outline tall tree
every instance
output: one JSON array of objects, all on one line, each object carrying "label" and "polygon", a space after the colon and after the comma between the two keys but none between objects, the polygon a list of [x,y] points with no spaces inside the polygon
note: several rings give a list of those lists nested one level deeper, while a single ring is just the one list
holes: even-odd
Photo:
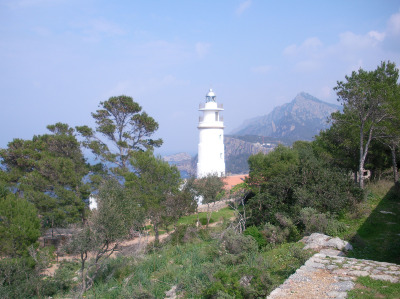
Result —
[{"label": "tall tree", "polygon": [[[77,231],[65,246],[66,251],[80,255],[81,269],[81,288],[80,297],[82,297],[85,291],[93,286],[94,281],[100,270],[106,261],[114,252],[118,250],[121,241],[128,239],[132,229],[136,230],[142,226],[144,218],[142,208],[137,197],[121,185],[117,180],[107,178],[101,185],[97,194],[98,204],[98,208],[91,213],[88,219]],[[90,252],[93,258],[88,261]]]},{"label": "tall tree", "polygon": [[393,173],[393,177],[395,184],[398,180],[397,161],[397,154],[396,152],[400,144],[400,86],[397,82],[399,78],[399,70],[394,63],[389,61],[387,62],[382,62],[380,67],[377,70],[378,79],[381,84],[381,91],[383,94],[385,102],[385,107],[388,111],[389,115],[383,122],[377,135],[378,140],[385,144],[390,149]]},{"label": "tall tree", "polygon": [[158,128],[158,123],[151,117],[146,112],[142,112],[142,107],[130,97],[122,95],[116,97],[112,97],[98,106],[101,108],[91,115],[95,120],[97,126],[95,131],[87,126],[80,126],[76,127],[77,131],[85,138],[84,146],[88,148],[105,163],[112,163],[114,167],[110,167],[114,174],[122,175],[128,171],[130,154],[138,150],[154,149],[152,148],[162,146],[162,140],[158,139],[154,140],[150,138]]},{"label": "tall tree", "polygon": [[364,188],[364,167],[370,144],[383,122],[390,117],[387,103],[387,93],[385,92],[386,82],[382,78],[382,69],[387,66],[383,64],[374,71],[366,71],[360,68],[357,72],[353,71],[351,76],[345,76],[346,81],[339,81],[334,89],[337,93],[338,97],[338,101],[342,103],[343,107],[343,113],[332,114],[332,118],[334,122],[339,123],[345,126],[352,126],[358,128],[359,152],[358,172],[359,174],[358,180],[360,188]]},{"label": "tall tree", "polygon": [[131,163],[135,170],[125,176],[126,180],[126,187],[137,193],[141,199],[142,205],[146,211],[146,215],[151,222],[155,233],[155,238],[156,244],[159,240],[159,230],[160,226],[171,220],[168,211],[173,208],[184,209],[186,205],[191,205],[190,197],[180,198],[181,206],[176,206],[174,202],[180,195],[180,187],[182,183],[178,169],[174,166],[170,165],[159,157],[155,157],[150,150],[145,152],[138,152],[134,153],[131,159]]},{"label": "tall tree", "polygon": [[74,130],[65,124],[58,123],[47,127],[54,134],[47,134],[40,136],[35,136],[30,140],[15,139],[8,144],[8,148],[0,150],[1,165],[5,168],[2,174],[3,180],[7,181],[20,197],[22,197],[35,204],[41,216],[42,224],[47,227],[56,225],[61,226],[85,219],[85,201],[89,195],[89,187],[83,182],[83,178],[89,171],[77,140],[74,134]]}]

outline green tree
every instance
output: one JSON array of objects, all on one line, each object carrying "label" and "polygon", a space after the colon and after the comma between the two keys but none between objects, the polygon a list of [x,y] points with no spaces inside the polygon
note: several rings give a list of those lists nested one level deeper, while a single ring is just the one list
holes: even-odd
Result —
[{"label": "green tree", "polygon": [[85,219],[85,199],[89,198],[89,186],[82,181],[89,171],[77,140],[74,134],[74,130],[65,124],[59,123],[47,127],[54,134],[47,134],[40,136],[35,136],[30,140],[15,139],[8,144],[8,148],[0,150],[1,163],[4,169],[2,177],[15,191],[19,197],[23,197],[34,204],[38,210],[44,226],[62,226]]},{"label": "green tree", "polygon": [[391,160],[393,172],[393,179],[395,183],[398,181],[397,160],[397,150],[400,144],[400,86],[397,82],[399,78],[399,70],[394,63],[389,61],[387,62],[382,62],[380,67],[377,69],[379,81],[380,80],[382,87],[381,89],[384,94],[385,106],[388,111],[389,115],[383,122],[379,129],[377,136],[378,140],[388,147],[391,153]]},{"label": "green tree", "polygon": [[36,242],[40,235],[40,221],[37,214],[37,211],[33,204],[22,198],[17,198],[12,192],[1,192],[3,193],[0,197],[0,254],[13,257],[25,255],[26,257],[28,254],[28,247]]},{"label": "green tree", "polygon": [[254,192],[264,192],[268,186],[268,182],[273,178],[283,173],[289,172],[293,165],[297,165],[298,161],[298,156],[297,152],[290,149],[280,144],[275,150],[271,152],[267,155],[260,153],[250,156],[248,161],[250,170],[249,175],[247,181],[252,188]]},{"label": "green tree", "polygon": [[[88,219],[75,233],[65,248],[67,252],[79,254],[81,263],[81,287],[80,296],[82,297],[85,291],[93,286],[94,281],[105,262],[118,248],[122,240],[130,239],[130,231],[139,229],[143,226],[144,214],[140,202],[137,197],[123,186],[115,179],[108,179],[103,182],[99,189],[97,196],[98,204],[98,208],[92,212]],[[87,262],[91,252],[93,258]]]},{"label": "green tree", "polygon": [[295,142],[292,149],[284,147],[279,147],[267,155],[259,154],[249,157],[250,172],[246,182],[255,195],[249,199],[247,209],[249,218],[245,225],[262,225],[268,222],[272,224],[280,224],[282,218],[281,215],[286,215],[295,220],[299,215],[300,210],[305,207],[311,207],[322,213],[330,213],[337,214],[352,206],[360,197],[360,192],[351,181],[346,171],[330,165],[325,157],[325,153],[312,143],[304,142]]},{"label": "green tree", "polygon": [[389,106],[389,103],[392,92],[387,90],[393,80],[397,81],[398,73],[391,64],[382,63],[375,71],[366,71],[360,68],[357,72],[353,71],[351,76],[345,76],[346,81],[339,81],[334,89],[337,93],[339,102],[343,103],[343,113],[336,113],[332,114],[333,121],[341,126],[348,126],[357,128],[358,134],[358,149],[359,153],[358,160],[358,181],[360,188],[364,188],[364,178],[363,176],[366,159],[371,142],[379,133],[384,124],[385,120],[389,119],[391,115]]},{"label": "green tree", "polygon": [[162,145],[162,140],[158,139],[154,140],[150,138],[158,128],[158,123],[151,117],[146,112],[142,112],[142,107],[130,97],[122,95],[116,97],[112,97],[98,106],[101,108],[91,115],[95,120],[97,126],[95,131],[87,126],[80,126],[76,127],[77,131],[84,137],[84,146],[90,149],[96,157],[99,157],[103,163],[111,163],[115,166],[110,168],[114,174],[122,175],[128,171],[130,156],[134,151],[151,149]]},{"label": "green tree", "polygon": [[180,198],[181,206],[176,206],[175,201],[182,195],[179,188],[182,184],[179,171],[176,167],[170,165],[160,157],[155,157],[150,150],[145,152],[138,152],[134,153],[131,159],[131,163],[135,171],[130,173],[125,176],[126,180],[125,184],[127,188],[138,195],[141,199],[142,205],[146,212],[146,216],[152,223],[155,234],[155,242],[159,243],[159,229],[161,225],[168,223],[171,219],[170,215],[172,214],[171,210],[181,209],[184,211],[186,207],[192,205],[192,200],[188,197]]},{"label": "green tree", "polygon": [[209,174],[204,177],[200,178],[195,181],[194,186],[196,193],[201,199],[203,204],[207,204],[207,227],[208,227],[212,214],[211,205],[215,204],[215,202],[221,199],[225,195],[224,188],[225,184],[224,180],[215,173],[213,174]]}]

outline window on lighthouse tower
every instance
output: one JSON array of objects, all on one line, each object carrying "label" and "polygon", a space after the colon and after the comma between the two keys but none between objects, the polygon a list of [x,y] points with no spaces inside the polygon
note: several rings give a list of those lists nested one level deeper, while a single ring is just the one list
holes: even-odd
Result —
[{"label": "window on lighthouse tower", "polygon": [[218,119],[219,117],[219,113],[217,112],[215,112],[215,121],[216,121],[220,120]]}]

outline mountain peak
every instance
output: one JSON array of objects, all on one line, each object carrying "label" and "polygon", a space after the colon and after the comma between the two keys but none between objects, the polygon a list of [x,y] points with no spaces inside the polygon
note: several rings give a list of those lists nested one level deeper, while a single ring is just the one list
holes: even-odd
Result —
[{"label": "mountain peak", "polygon": [[266,115],[245,121],[241,127],[233,132],[233,134],[242,135],[255,135],[291,139],[292,141],[299,140],[311,140],[315,135],[319,134],[320,130],[328,128],[327,119],[331,113],[340,109],[340,107],[336,105],[324,102],[309,94],[301,91],[291,102],[274,108],[272,112]]},{"label": "mountain peak", "polygon": [[331,106],[332,108],[339,109],[340,107],[340,106],[333,104],[325,102],[305,92],[301,92],[296,95],[296,97],[291,101],[294,102],[307,102],[311,101],[319,104]]}]

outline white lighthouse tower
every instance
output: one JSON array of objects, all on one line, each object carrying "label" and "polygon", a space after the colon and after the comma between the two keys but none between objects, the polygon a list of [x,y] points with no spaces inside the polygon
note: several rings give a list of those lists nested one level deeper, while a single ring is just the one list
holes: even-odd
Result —
[{"label": "white lighthouse tower", "polygon": [[198,158],[197,169],[197,177],[200,178],[208,175],[209,174],[216,174],[219,176],[225,176],[224,143],[224,128],[223,119],[220,113],[224,110],[222,104],[217,104],[215,93],[210,89],[206,96],[206,100],[205,103],[200,104],[199,111],[202,111],[202,116],[200,116],[198,125],[199,133]]}]

